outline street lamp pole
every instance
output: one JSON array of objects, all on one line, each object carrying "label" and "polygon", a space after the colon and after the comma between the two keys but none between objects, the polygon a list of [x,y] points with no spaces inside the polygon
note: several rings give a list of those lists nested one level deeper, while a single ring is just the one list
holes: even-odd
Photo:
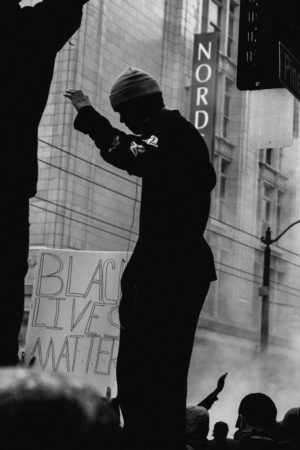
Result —
[{"label": "street lamp pole", "polygon": [[260,349],[262,353],[266,352],[268,348],[269,334],[269,297],[270,275],[270,265],[271,253],[270,249],[271,241],[271,230],[269,226],[266,231],[265,237],[262,237],[261,240],[265,245],[264,254],[263,279],[262,297],[261,314],[261,320]]},{"label": "street lamp pole", "polygon": [[271,231],[270,227],[267,228],[265,236],[260,239],[265,244],[264,255],[263,278],[263,286],[261,290],[262,301],[261,310],[261,323],[260,344],[260,348],[262,354],[268,351],[269,338],[269,299],[270,277],[270,273],[271,251],[270,246],[274,243],[278,241],[286,232],[296,224],[300,223],[300,220],[297,220],[290,225],[281,233],[277,237],[273,239],[271,237]]}]

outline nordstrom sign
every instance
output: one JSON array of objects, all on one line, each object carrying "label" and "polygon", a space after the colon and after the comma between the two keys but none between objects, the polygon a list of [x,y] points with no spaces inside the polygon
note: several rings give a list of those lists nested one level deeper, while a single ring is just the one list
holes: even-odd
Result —
[{"label": "nordstrom sign", "polygon": [[217,75],[218,69],[219,35],[217,32],[210,33],[196,34],[194,44],[193,65],[191,95],[190,120],[205,139],[210,151],[212,150],[214,133],[215,112],[216,104]]}]

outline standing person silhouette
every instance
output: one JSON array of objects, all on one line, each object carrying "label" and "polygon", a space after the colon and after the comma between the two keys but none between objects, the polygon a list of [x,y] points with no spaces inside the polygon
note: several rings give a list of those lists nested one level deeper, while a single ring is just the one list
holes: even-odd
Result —
[{"label": "standing person silhouette", "polygon": [[1,227],[0,242],[1,249],[0,276],[1,293],[0,308],[1,325],[0,330],[0,366],[16,365],[18,361],[18,335],[22,319],[24,306],[24,278],[26,274],[29,242],[29,198],[35,196],[38,173],[37,153],[38,126],[47,101],[54,68],[56,54],[80,26],[83,6],[88,0],[45,0],[32,7],[21,7],[18,0],[1,0],[0,11],[0,52],[1,112],[0,130],[1,134],[1,175],[0,179],[2,196],[1,204],[2,208],[0,222]]},{"label": "standing person silhouette", "polygon": [[104,160],[117,167],[143,179],[139,239],[121,280],[122,296],[119,310],[121,327],[120,344],[117,366],[118,396],[124,419],[128,450],[185,450],[185,433],[187,378],[194,337],[199,315],[211,282],[216,277],[212,253],[203,236],[210,210],[210,194],[216,183],[215,172],[209,160],[209,153],[201,135],[177,110],[170,110],[165,107],[160,87],[154,78],[142,70],[130,67],[122,73],[113,85],[110,96],[111,105],[120,115],[120,120],[135,134],[127,134],[113,127],[106,118],[97,113],[86,96],[80,91],[70,90],[65,94],[79,112],[75,122],[75,128],[92,137]]}]

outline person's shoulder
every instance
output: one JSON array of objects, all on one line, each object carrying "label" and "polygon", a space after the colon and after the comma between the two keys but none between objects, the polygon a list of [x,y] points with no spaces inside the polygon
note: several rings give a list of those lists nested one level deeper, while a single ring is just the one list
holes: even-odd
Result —
[{"label": "person's shoulder", "polygon": [[174,110],[166,108],[163,108],[158,114],[159,119],[161,123],[171,123],[178,126],[190,128],[196,131],[197,131],[193,125],[181,114],[179,110]]},{"label": "person's shoulder", "polygon": [[263,430],[259,429],[252,429],[244,433],[239,437],[239,441],[242,449],[265,450],[274,450],[278,448],[277,444],[273,438],[267,433]]},{"label": "person's shoulder", "polygon": [[236,439],[227,438],[228,450],[235,450],[235,449],[237,450],[241,448],[240,445],[239,441],[235,440]]},{"label": "person's shoulder", "polygon": [[158,121],[158,125],[161,131],[165,130],[169,137],[173,136],[173,140],[179,144],[190,142],[199,145],[203,144],[205,147],[205,141],[201,135],[191,122],[184,117],[178,110],[173,110],[165,108],[160,111],[157,117]]}]

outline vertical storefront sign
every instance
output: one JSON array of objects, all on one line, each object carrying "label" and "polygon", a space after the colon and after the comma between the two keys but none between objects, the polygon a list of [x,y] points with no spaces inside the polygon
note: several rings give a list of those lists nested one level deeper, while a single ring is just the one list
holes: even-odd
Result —
[{"label": "vertical storefront sign", "polygon": [[210,33],[195,34],[193,61],[193,66],[191,92],[191,97],[190,120],[203,137],[211,153],[213,145],[215,118],[217,81],[218,69],[219,39],[219,33],[214,32]]}]

